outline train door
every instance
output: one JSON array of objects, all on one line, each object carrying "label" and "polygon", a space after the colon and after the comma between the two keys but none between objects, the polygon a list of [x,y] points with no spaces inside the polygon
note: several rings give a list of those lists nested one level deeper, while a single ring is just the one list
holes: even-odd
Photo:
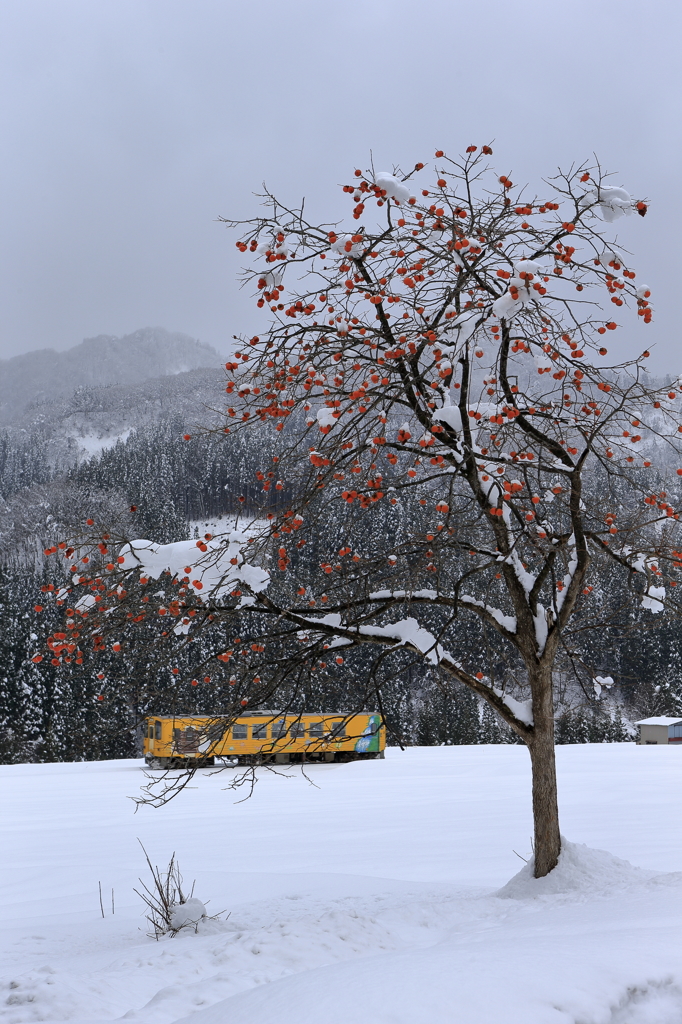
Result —
[{"label": "train door", "polygon": [[162,738],[162,721],[149,719],[147,723],[147,730],[148,748],[150,752],[154,753],[155,741],[160,747]]}]

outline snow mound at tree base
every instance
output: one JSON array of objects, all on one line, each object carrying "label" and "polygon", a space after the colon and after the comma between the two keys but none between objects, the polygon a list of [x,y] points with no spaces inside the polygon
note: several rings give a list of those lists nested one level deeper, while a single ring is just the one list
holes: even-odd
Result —
[{"label": "snow mound at tree base", "polygon": [[[567,893],[581,893],[592,896],[645,885],[655,879],[663,879],[654,872],[635,867],[627,861],[617,857],[606,851],[593,849],[583,844],[572,843],[562,837],[562,846],[557,868],[542,878],[534,878],[534,857],[530,858],[526,865],[496,893],[497,897],[516,899],[530,899]],[[681,873],[665,877],[682,881]]]}]

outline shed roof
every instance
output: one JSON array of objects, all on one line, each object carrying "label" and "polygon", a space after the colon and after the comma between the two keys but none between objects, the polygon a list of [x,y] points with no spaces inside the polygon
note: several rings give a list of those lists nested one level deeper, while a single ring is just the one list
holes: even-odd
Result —
[{"label": "shed roof", "polygon": [[655,716],[634,723],[637,725],[648,725],[669,726],[682,723],[682,718],[678,718],[663,716]]}]

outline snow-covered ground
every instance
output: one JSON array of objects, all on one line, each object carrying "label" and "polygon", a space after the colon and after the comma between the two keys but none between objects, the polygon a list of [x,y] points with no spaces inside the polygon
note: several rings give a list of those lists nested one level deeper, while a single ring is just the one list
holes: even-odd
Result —
[{"label": "snow-covered ground", "polygon": [[94,434],[89,434],[73,438],[79,446],[86,453],[88,457],[99,454],[106,449],[115,447],[119,441],[125,442],[132,432],[132,428],[128,428],[117,434],[105,435],[101,436]]},{"label": "snow-covered ground", "polygon": [[[310,768],[308,780],[293,768],[286,777],[263,774],[250,801],[224,788],[230,775],[205,773],[169,807],[135,812],[132,797],[143,780],[138,761],[1,767],[0,1022],[125,1020],[141,1024],[165,1024],[186,1019],[193,1024],[333,1024],[600,1024],[678,1024],[682,1019],[682,829],[680,823],[682,749],[625,745],[560,746],[558,753],[563,832],[569,839],[559,868],[546,880],[534,881],[514,851],[527,858],[531,831],[528,755],[518,746],[389,749],[386,760]],[[145,867],[137,836],[160,865],[175,851],[186,880],[196,879],[196,896],[231,915],[158,943],[146,936],[141,903],[132,891]],[[106,918],[101,917],[97,882],[102,884]]]}]

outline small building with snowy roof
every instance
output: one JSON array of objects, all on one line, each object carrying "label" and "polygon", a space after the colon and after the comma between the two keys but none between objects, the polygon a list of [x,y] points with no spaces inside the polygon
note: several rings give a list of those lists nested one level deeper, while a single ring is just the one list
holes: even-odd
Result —
[{"label": "small building with snowy roof", "polygon": [[638,743],[644,745],[678,743],[682,744],[682,718],[678,718],[663,716],[654,716],[635,723],[639,728],[639,736]]}]

